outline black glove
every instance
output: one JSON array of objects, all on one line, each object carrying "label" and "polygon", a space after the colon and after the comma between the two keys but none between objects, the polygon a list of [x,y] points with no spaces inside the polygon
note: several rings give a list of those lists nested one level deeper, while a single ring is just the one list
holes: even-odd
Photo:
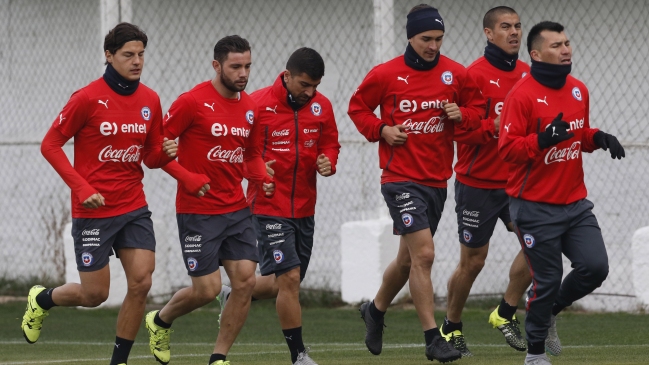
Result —
[{"label": "black glove", "polygon": [[561,120],[564,114],[561,111],[555,118],[546,128],[546,130],[538,134],[538,143],[540,149],[544,149],[557,144],[561,142],[569,139],[573,137],[575,133],[567,133],[571,126],[565,121]]},{"label": "black glove", "polygon": [[601,131],[599,131],[594,134],[593,139],[594,143],[598,146],[604,150],[610,149],[610,154],[612,159],[620,159],[625,157],[625,151],[623,147],[615,136],[606,133]]}]

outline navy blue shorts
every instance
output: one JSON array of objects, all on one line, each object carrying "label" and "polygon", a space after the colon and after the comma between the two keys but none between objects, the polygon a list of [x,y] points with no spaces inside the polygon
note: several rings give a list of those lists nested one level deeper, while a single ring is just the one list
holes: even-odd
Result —
[{"label": "navy blue shorts", "polygon": [[178,229],[184,262],[189,276],[197,277],[210,274],[218,270],[221,260],[246,260],[258,262],[257,245],[250,211],[247,207],[235,212],[217,215],[185,214],[177,214]]},{"label": "navy blue shorts", "polygon": [[257,234],[260,268],[262,276],[274,274],[278,276],[292,270],[296,267],[300,267],[300,281],[304,279],[310,261],[313,245],[314,229],[315,223],[314,216],[299,218],[287,218],[259,215],[255,215],[253,219],[257,228]]},{"label": "navy blue shorts", "polygon": [[150,250],[155,252],[156,245],[151,213],[146,206],[134,211],[118,216],[106,218],[73,218],[71,232],[74,242],[75,254],[78,272],[91,272],[99,270],[108,264],[110,255],[115,253],[118,258],[117,251],[123,248],[133,248]]},{"label": "navy blue shorts", "polygon": [[511,222],[509,207],[509,198],[504,189],[484,189],[472,187],[455,180],[455,196],[459,238],[459,242],[470,248],[477,248],[482,247],[488,243],[494,231],[498,218],[506,225]]},{"label": "navy blue shorts", "polygon": [[418,184],[413,182],[396,182],[394,183],[386,183],[381,185],[381,191],[387,204],[393,223],[393,230],[395,235],[401,235],[418,231],[423,229],[430,228],[431,234],[435,234],[438,225],[441,217],[447,195],[447,188],[436,188]]}]

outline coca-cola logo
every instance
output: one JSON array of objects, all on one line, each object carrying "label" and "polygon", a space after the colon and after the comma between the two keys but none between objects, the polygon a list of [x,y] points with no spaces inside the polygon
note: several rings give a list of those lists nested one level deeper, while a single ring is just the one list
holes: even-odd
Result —
[{"label": "coca-cola logo", "polygon": [[407,127],[406,133],[413,134],[424,134],[441,133],[444,129],[444,125],[443,120],[447,117],[443,116],[439,116],[437,117],[433,117],[426,121],[418,122],[412,121],[412,119],[408,119],[402,124]]},{"label": "coca-cola logo", "polygon": [[125,149],[113,149],[113,145],[108,145],[101,150],[98,157],[100,162],[131,162],[140,163],[140,152],[143,147],[142,145],[134,145],[129,147]]},{"label": "coca-cola logo", "polygon": [[92,235],[96,236],[99,235],[100,231],[100,229],[92,229],[90,230],[86,230],[82,231],[82,236]]},{"label": "coca-cola logo", "polygon": [[186,236],[185,238],[185,242],[200,242],[202,238],[202,235],[195,235],[193,236]]},{"label": "coca-cola logo", "polygon": [[266,226],[266,230],[275,230],[280,229],[282,228],[282,224],[278,223],[274,223],[276,224],[267,224]]},{"label": "coca-cola logo", "polygon": [[285,129],[281,130],[276,130],[272,132],[272,136],[274,137],[289,136],[290,132],[289,129]]},{"label": "coca-cola logo", "polygon": [[227,150],[218,145],[210,150],[207,155],[207,159],[210,161],[216,161],[234,163],[243,163],[244,159],[244,148],[238,147],[233,150]]},{"label": "coca-cola logo", "polygon": [[395,200],[398,201],[411,198],[410,197],[410,193],[403,193],[395,195]]},{"label": "coca-cola logo", "polygon": [[555,146],[550,149],[547,153],[545,157],[545,164],[548,165],[552,163],[559,162],[563,162],[579,158],[581,154],[581,142],[577,141],[573,142],[571,146],[560,149]]}]

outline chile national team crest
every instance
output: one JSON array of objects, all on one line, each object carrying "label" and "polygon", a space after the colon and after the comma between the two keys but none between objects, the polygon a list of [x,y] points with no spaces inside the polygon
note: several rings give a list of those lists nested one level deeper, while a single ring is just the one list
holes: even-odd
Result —
[{"label": "chile national team crest", "polygon": [[463,237],[465,242],[468,243],[470,242],[472,238],[472,234],[468,231],[467,230],[463,230]]},{"label": "chile national team crest", "polygon": [[406,227],[410,227],[412,225],[414,220],[411,214],[407,213],[403,213],[405,214],[402,214],[402,220],[403,222]]},{"label": "chile national team crest", "polygon": [[92,265],[94,261],[93,255],[91,253],[85,252],[83,254],[82,252],[81,258],[83,265],[87,267]]},{"label": "chile national team crest", "polygon": [[276,263],[278,264],[284,261],[284,255],[282,251],[280,250],[274,250],[273,253],[273,257]]},{"label": "chile national team crest", "polygon": [[254,120],[254,112],[251,110],[250,110],[246,112],[246,119],[249,124],[253,124]]},{"label": "chile national team crest", "polygon": [[582,96],[581,92],[579,88],[575,86],[572,90],[572,94],[575,99],[579,101],[582,101]]},{"label": "chile national team crest", "polygon": [[451,85],[453,82],[453,76],[452,72],[448,71],[446,71],[442,73],[441,78],[442,82],[447,85]]},{"label": "chile national team crest", "polygon": [[187,259],[187,264],[189,271],[194,271],[197,269],[198,265],[198,263],[196,259],[192,257],[191,257]]},{"label": "chile national team crest", "polygon": [[311,104],[311,111],[314,116],[320,116],[322,111],[322,108],[320,104],[316,102],[315,102]]},{"label": "chile national team crest", "polygon": [[535,244],[535,238],[530,234],[526,234],[523,236],[523,240],[527,248],[532,248]]},{"label": "chile national team crest", "polygon": [[141,114],[142,118],[146,121],[149,121],[151,116],[151,112],[149,107],[146,106],[141,109]]}]

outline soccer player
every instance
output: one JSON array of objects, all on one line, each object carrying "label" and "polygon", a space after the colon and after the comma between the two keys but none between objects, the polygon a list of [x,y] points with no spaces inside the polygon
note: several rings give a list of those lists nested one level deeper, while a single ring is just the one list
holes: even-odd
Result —
[{"label": "soccer player", "polygon": [[[221,277],[219,267],[222,263],[231,281],[233,290],[229,300],[234,304],[228,306],[209,364],[227,365],[226,356],[247,317],[252,290],[255,284],[255,272],[257,261],[256,239],[250,212],[241,185],[245,168],[253,181],[266,181],[263,185],[264,193],[271,195],[274,188],[258,149],[253,145],[251,136],[256,126],[257,105],[244,91],[249,78],[251,63],[251,48],[247,40],[235,35],[222,38],[215,44],[213,65],[216,75],[212,80],[203,82],[179,96],[169,109],[164,121],[165,151],[171,156],[178,155],[178,161],[173,161],[163,169],[179,180],[176,206],[180,243],[186,268],[192,282],[191,286],[179,290],[161,310],[149,312],[144,321],[149,332],[151,352],[159,363],[166,364],[170,361],[170,327],[175,319],[213,301],[221,288]],[[178,146],[174,141],[178,137]]]},{"label": "soccer player", "polygon": [[[331,102],[316,90],[324,74],[324,61],[317,51],[305,47],[294,51],[287,61],[286,68],[272,85],[250,94],[260,108],[257,143],[263,151],[263,159],[272,163],[273,176],[278,182],[273,199],[263,198],[259,184],[248,184],[248,200],[253,212],[257,233],[261,276],[257,278],[252,295],[254,299],[277,298],[276,307],[282,331],[290,351],[291,363],[297,365],[311,365],[316,363],[309,357],[302,340],[302,326],[299,293],[300,284],[306,275],[312,251],[315,221],[316,189],[317,173],[325,177],[332,176],[336,171],[336,164],[340,148],[336,123]],[[220,302],[225,306],[226,294],[221,294]]]},{"label": "soccer player", "polygon": [[[562,350],[556,334],[556,315],[563,309],[600,286],[608,275],[608,259],[600,228],[593,212],[593,204],[587,198],[581,152],[592,152],[599,148],[609,151],[612,158],[620,159],[625,156],[624,149],[614,136],[589,126],[589,91],[583,83],[570,75],[572,64],[572,48],[563,26],[555,22],[543,21],[533,27],[527,37],[527,47],[532,60],[531,75],[518,82],[506,98],[501,118],[499,145],[499,155],[511,165],[506,190],[510,197],[510,213],[532,275],[532,285],[528,294],[526,322],[527,348],[526,365],[550,365],[544,347],[554,356]],[[573,269],[562,282],[562,253],[571,261]]]},{"label": "soccer player", "polygon": [[[460,262],[448,281],[448,295],[447,314],[441,329],[442,335],[467,357],[472,355],[466,344],[462,329],[461,314],[474,281],[483,268],[488,252],[490,238],[499,219],[504,223],[509,231],[513,231],[508,204],[509,199],[505,191],[508,167],[500,158],[497,151],[499,118],[505,97],[516,82],[529,73],[529,66],[518,59],[522,36],[521,23],[518,15],[514,9],[500,5],[488,11],[483,18],[483,27],[487,42],[484,54],[467,68],[469,75],[475,79],[487,101],[488,109],[480,129],[469,131],[456,128],[455,132],[458,160],[455,166],[456,177],[455,194],[460,250]],[[518,301],[529,286],[531,279],[528,267],[520,250],[512,263],[509,273],[510,282],[500,305],[490,316],[489,321],[494,327],[501,330],[510,346],[523,352],[526,347],[518,326],[519,322],[515,316]]]},{"label": "soccer player", "polygon": [[[410,290],[424,333],[427,359],[445,362],[459,359],[462,354],[442,338],[434,318],[434,304],[431,271],[435,255],[433,236],[439,222],[446,197],[447,180],[451,177],[454,148],[453,143],[454,127],[459,126],[469,130],[478,128],[485,111],[485,102],[478,87],[463,66],[440,54],[445,28],[443,21],[436,8],[424,4],[413,7],[409,14],[406,28],[409,43],[404,54],[373,68],[362,82],[351,98],[348,113],[358,130],[371,142],[379,142],[379,157],[382,170],[381,189],[394,223],[394,234],[401,236],[397,257],[387,266],[382,283],[373,301],[361,304],[360,311],[366,326],[365,343],[372,354],[379,355],[382,349],[382,336],[385,312],[397,293],[409,279]],[[372,112],[379,106],[381,119]]]},{"label": "soccer player", "polygon": [[[36,342],[40,335],[43,321],[53,306],[72,306],[95,307],[107,300],[110,285],[109,256],[114,253],[120,260],[126,274],[128,289],[118,315],[115,344],[110,364],[114,365],[126,363],[143,315],[155,262],[155,240],[151,218],[144,195],[142,161],[150,168],[160,167],[171,160],[162,152],[162,115],[159,97],[155,92],[140,82],[148,39],[146,34],[136,26],[128,23],[120,23],[107,34],[103,43],[107,67],[103,76],[73,94],[50,128],[41,145],[42,154],[71,189],[72,231],[80,283],[67,283],[59,287],[47,289],[37,284],[29,291],[27,307],[21,326],[25,339],[30,343]],[[74,136],[74,168],[62,149],[63,145]]]}]

